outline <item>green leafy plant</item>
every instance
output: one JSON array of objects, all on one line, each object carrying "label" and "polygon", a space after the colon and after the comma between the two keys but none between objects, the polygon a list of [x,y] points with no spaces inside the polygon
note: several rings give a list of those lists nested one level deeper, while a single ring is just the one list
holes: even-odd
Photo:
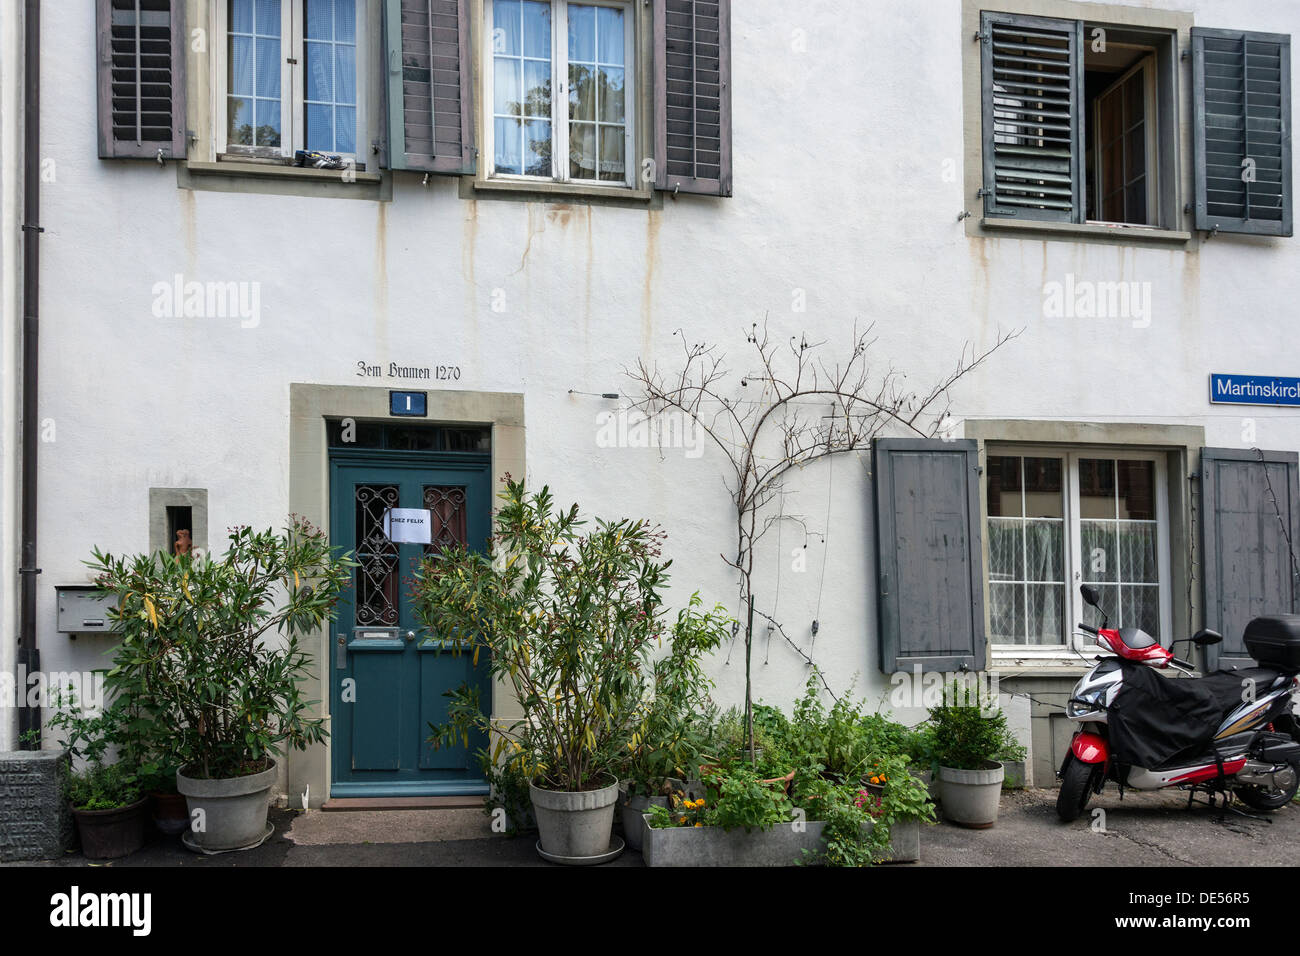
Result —
[{"label": "green leafy plant", "polygon": [[668,793],[670,780],[695,776],[707,748],[709,730],[715,708],[708,696],[712,683],[703,671],[702,659],[718,647],[728,632],[730,620],[720,604],[709,612],[701,612],[702,600],[697,592],[680,612],[671,632],[670,653],[653,662],[639,722],[619,769],[620,776],[628,782],[630,794],[657,795]]},{"label": "green leafy plant", "polygon": [[479,763],[489,787],[489,794],[484,803],[484,813],[491,818],[499,808],[506,814],[506,836],[516,836],[531,813],[531,799],[529,791],[529,780],[519,760],[493,761],[491,754],[485,749],[478,752]]},{"label": "green leafy plant", "polygon": [[[49,729],[63,732],[63,745],[74,762],[74,770],[66,778],[65,795],[74,808],[80,810],[112,809],[127,806],[139,800],[145,783],[142,772],[147,744],[142,725],[129,702],[120,699],[96,712],[88,711],[77,698],[75,687],[71,685],[66,689],[55,690],[54,713],[47,722]],[[115,760],[109,760],[109,749],[118,751]]]},{"label": "green leafy plant", "polygon": [[197,778],[231,778],[263,771],[278,747],[302,749],[325,739],[324,720],[307,716],[316,701],[305,699],[300,689],[309,661],[298,640],[326,621],[356,562],[333,553],[324,533],[299,516],[293,516],[282,533],[239,527],[230,530],[228,551],[220,558],[161,554],[118,557],[95,550],[89,564],[103,593],[117,596],[109,617],[120,625],[121,640],[105,683],[113,698],[128,701],[158,728],[158,750]]},{"label": "green leafy plant", "polygon": [[716,770],[705,773],[706,794],[691,801],[679,792],[672,794],[669,807],[651,806],[646,812],[647,824],[653,828],[714,826],[726,829],[765,830],[790,821],[793,807],[782,786],[762,780],[752,768],[741,765],[725,772]]},{"label": "green leafy plant", "polygon": [[486,656],[491,675],[511,688],[523,714],[519,720],[492,722],[484,711],[476,687],[465,684],[450,694],[447,722],[431,726],[430,742],[439,747],[465,741],[477,731],[493,735],[492,759],[519,759],[526,774],[545,788],[561,791],[592,790],[608,784],[623,762],[642,719],[650,651],[663,632],[661,591],[671,562],[659,561],[663,534],[643,521],[597,519],[595,528],[585,534],[577,505],[558,512],[548,487],[529,495],[521,482],[510,480],[504,493],[489,554],[455,546],[425,560],[415,574],[413,595],[417,616],[424,627],[458,638],[453,653]]},{"label": "green leafy plant", "polygon": [[1004,751],[1010,736],[1005,714],[993,701],[983,700],[978,689],[972,690],[954,681],[946,690],[942,702],[929,710],[929,720],[932,730],[932,756],[941,766],[964,770],[980,769]]}]

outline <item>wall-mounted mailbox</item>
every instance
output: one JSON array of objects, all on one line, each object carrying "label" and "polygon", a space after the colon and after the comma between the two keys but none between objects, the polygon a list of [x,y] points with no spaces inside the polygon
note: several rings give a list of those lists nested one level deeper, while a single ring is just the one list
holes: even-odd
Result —
[{"label": "wall-mounted mailbox", "polygon": [[66,585],[55,587],[57,599],[57,630],[62,633],[78,634],[85,633],[108,632],[114,629],[108,614],[109,608],[114,606],[113,596],[102,596],[93,585]]}]

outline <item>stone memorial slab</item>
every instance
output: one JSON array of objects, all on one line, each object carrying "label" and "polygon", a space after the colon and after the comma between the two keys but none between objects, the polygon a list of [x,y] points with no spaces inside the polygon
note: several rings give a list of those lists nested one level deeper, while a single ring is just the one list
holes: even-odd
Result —
[{"label": "stone memorial slab", "polygon": [[69,764],[63,751],[0,751],[0,862],[19,862],[61,858],[71,842],[72,818],[62,791]]}]

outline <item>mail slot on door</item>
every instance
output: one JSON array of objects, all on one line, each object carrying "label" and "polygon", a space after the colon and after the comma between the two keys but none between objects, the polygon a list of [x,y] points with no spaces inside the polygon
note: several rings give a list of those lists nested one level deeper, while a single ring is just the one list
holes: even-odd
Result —
[{"label": "mail slot on door", "polygon": [[114,596],[101,596],[95,587],[87,585],[56,586],[57,608],[57,631],[72,634],[114,631],[108,612],[110,607],[116,606]]}]

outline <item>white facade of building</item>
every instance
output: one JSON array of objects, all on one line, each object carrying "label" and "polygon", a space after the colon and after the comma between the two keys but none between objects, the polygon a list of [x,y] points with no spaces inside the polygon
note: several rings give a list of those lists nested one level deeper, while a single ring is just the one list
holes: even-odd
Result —
[{"label": "white facade of building", "polygon": [[[1195,474],[1199,447],[1300,449],[1300,413],[1294,408],[1210,404],[1209,374],[1300,375],[1293,306],[1300,297],[1300,250],[1295,239],[1198,232],[1181,206],[1194,196],[1190,61],[1176,63],[1176,134],[1159,142],[1178,202],[1162,230],[988,223],[980,190],[979,3],[942,0],[914,4],[740,0],[731,8],[733,195],[723,198],[634,189],[610,203],[585,194],[476,187],[476,178],[369,169],[354,182],[211,171],[218,154],[219,34],[187,58],[189,163],[98,158],[95,4],[44,3],[42,156],[54,173],[42,187],[40,411],[55,433],[40,449],[39,643],[48,672],[101,668],[110,637],[58,633],[54,585],[88,583],[83,563],[93,545],[117,553],[151,549],[151,489],[205,489],[207,546],[218,550],[229,525],[276,526],[293,510],[323,522],[324,446],[293,446],[291,385],[318,386],[306,407],[338,414],[383,418],[388,388],[428,392],[432,408],[483,408],[483,393],[519,395],[520,421],[498,421],[496,473],[511,471],[596,515],[651,517],[667,529],[674,608],[696,591],[736,612],[737,578],[718,555],[734,550],[734,520],[718,449],[606,447],[600,413],[625,409],[636,395],[622,370],[640,361],[676,362],[681,338],[716,343],[747,373],[746,334],[765,320],[775,338],[805,334],[844,354],[856,325],[873,324],[875,367],[896,366],[922,392],[951,371],[964,347],[987,350],[1002,332],[1023,331],[952,389],[954,436],[980,439],[982,457],[1058,455],[1070,476],[1073,459],[1150,452],[1158,471],[1164,636],[1200,625],[1200,589],[1177,570],[1201,564],[1199,531],[1166,466],[1179,459]],[[890,677],[880,670],[875,509],[870,454],[853,454],[811,466],[787,483],[780,510],[796,517],[765,537],[757,557],[756,600],[824,670],[831,685],[889,706]],[[1188,0],[1108,5],[1047,0],[987,0],[991,10],[1169,29],[1183,52],[1192,25],[1294,35],[1300,12],[1293,4]],[[17,209],[20,160],[4,148],[5,406],[17,409]],[[755,697],[786,705],[806,683],[806,662],[760,625],[754,648]],[[1030,652],[988,656],[1006,691],[1019,679],[1034,694],[1083,670],[1073,651]],[[16,629],[16,413],[4,425],[4,621]],[[360,83],[375,136],[384,126],[380,0],[358,0],[372,34],[360,44],[373,67]],[[244,307],[215,315],[170,314],[175,282],[235,283]],[[1120,315],[1063,307],[1084,284],[1126,282],[1134,297]],[[710,664],[721,702],[743,700],[743,647],[738,641]],[[2,56],[3,142],[14,145],[17,62]],[[327,766],[319,755],[285,785],[324,796]],[[206,0],[187,0],[186,29],[214,29],[218,10]],[[443,381],[390,377],[389,365],[456,369]],[[632,123],[633,156],[648,156],[648,117]],[[1032,741],[1042,767],[1053,732],[1047,717]],[[6,6],[0,32],[9,53],[18,45],[15,19]],[[630,47],[645,55],[650,40],[638,33]],[[328,634],[312,651],[329,660]]]}]

